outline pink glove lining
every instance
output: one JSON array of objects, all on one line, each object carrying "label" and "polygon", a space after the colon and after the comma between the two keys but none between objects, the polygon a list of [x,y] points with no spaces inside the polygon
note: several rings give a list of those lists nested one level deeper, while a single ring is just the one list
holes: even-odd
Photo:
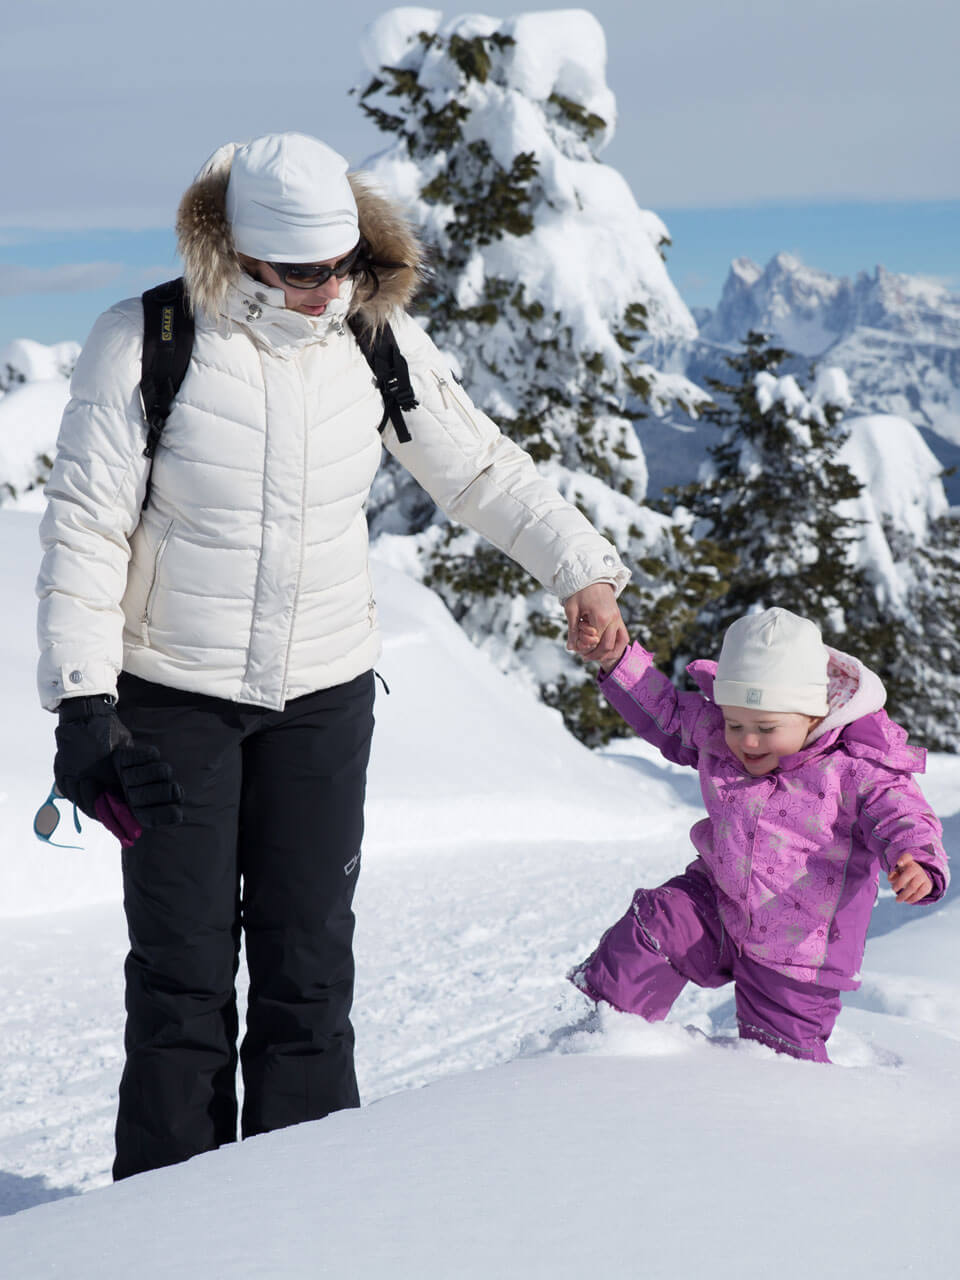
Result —
[{"label": "pink glove lining", "polygon": [[131,847],[142,833],[142,827],[136,820],[128,806],[108,792],[99,794],[95,802],[95,810],[97,818],[120,842],[123,847]]}]

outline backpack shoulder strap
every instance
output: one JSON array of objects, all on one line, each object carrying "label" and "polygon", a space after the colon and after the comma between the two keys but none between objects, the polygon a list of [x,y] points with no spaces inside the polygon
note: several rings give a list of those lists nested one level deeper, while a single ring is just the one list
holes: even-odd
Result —
[{"label": "backpack shoulder strap", "polygon": [[404,411],[415,409],[418,404],[412,388],[408,366],[389,324],[385,324],[374,332],[362,322],[358,316],[351,316],[348,323],[375,376],[384,404],[384,414],[378,428],[382,434],[388,420],[394,425],[399,443],[408,443],[411,439],[403,415]]},{"label": "backpack shoulder strap", "polygon": [[[140,394],[147,431],[144,456],[152,460],[164,428],[174,398],[182,383],[189,364],[194,341],[195,325],[183,278],[179,277],[144,292],[142,296],[144,315],[144,335],[141,362]],[[152,476],[148,473],[144,507],[149,503]]]}]

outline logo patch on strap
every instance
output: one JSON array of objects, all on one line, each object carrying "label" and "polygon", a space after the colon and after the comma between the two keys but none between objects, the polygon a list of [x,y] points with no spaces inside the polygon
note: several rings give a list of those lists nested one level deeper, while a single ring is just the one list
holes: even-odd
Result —
[{"label": "logo patch on strap", "polygon": [[174,310],[173,306],[167,305],[162,307],[161,312],[160,339],[162,343],[171,343],[174,339]]}]

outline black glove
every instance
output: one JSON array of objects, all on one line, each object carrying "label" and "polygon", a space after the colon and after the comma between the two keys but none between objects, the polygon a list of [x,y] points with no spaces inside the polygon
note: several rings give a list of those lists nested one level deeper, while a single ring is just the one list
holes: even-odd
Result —
[{"label": "black glove", "polygon": [[141,827],[173,825],[182,821],[183,790],[174,779],[171,767],[160,759],[159,751],[153,746],[136,746],[130,733],[118,717],[113,700],[105,695],[65,699],[59,706],[59,725],[56,731],[57,751],[54,763],[54,777],[60,792],[93,819],[103,820],[97,808],[97,800],[106,792],[125,804]]}]

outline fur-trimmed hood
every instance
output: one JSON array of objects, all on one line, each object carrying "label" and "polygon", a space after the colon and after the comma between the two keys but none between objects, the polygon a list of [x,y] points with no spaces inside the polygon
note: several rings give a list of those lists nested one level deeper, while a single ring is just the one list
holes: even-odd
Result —
[{"label": "fur-trimmed hood", "polygon": [[[179,251],[183,259],[185,282],[194,307],[212,318],[221,315],[230,286],[239,282],[241,269],[226,213],[226,191],[235,146],[229,143],[217,151],[184,194],[179,207],[176,224]],[[401,211],[363,173],[351,173],[349,179],[357,205],[360,234],[367,240],[374,261],[404,264],[398,268],[377,268],[380,286],[375,293],[362,285],[353,291],[349,313],[358,313],[367,325],[375,329],[386,323],[395,308],[406,309],[416,292],[422,276],[422,253],[419,241]]]}]

